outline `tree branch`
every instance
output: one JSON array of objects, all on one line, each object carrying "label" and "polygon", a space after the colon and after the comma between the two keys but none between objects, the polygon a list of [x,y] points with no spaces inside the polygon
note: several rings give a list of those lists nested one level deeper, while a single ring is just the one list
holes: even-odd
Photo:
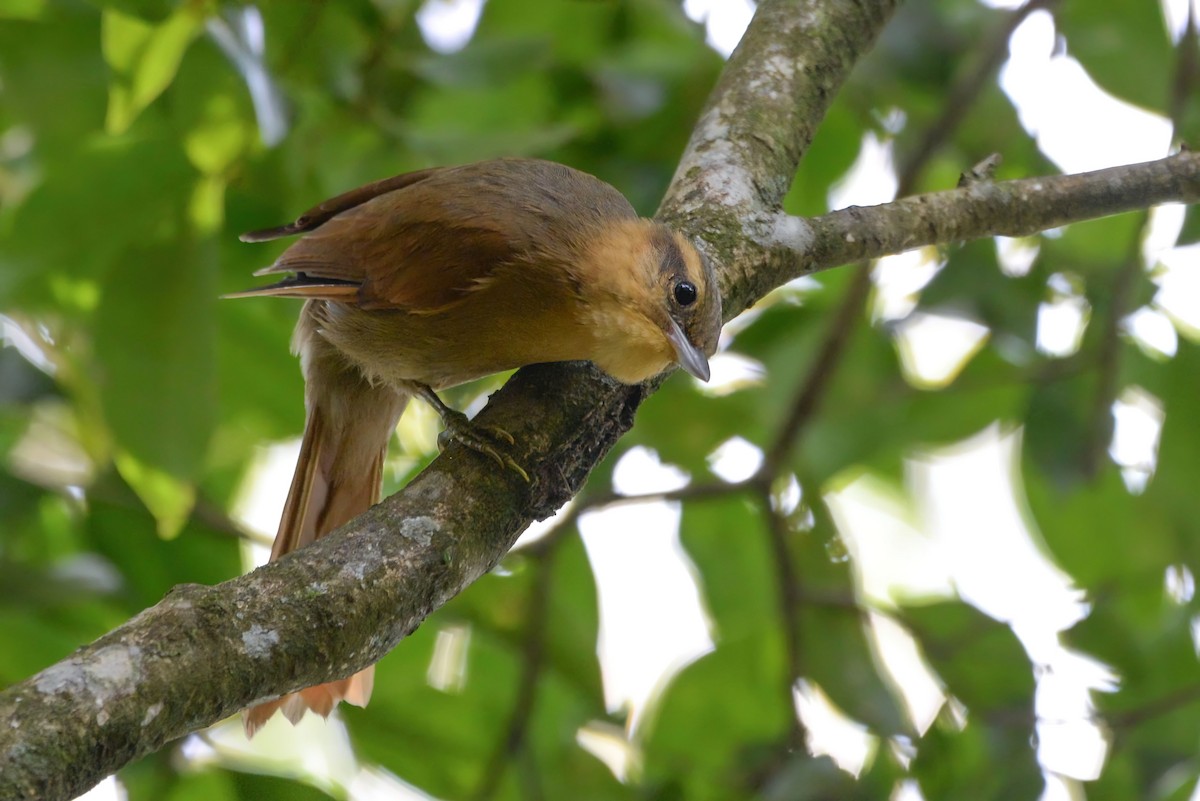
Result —
[{"label": "tree branch", "polygon": [[[497,563],[530,521],[547,517],[580,489],[591,469],[630,426],[639,403],[663,378],[635,388],[617,384],[585,364],[523,368],[482,414],[482,421],[510,430],[519,440],[514,455],[533,477],[531,484],[454,445],[400,492],[319,542],[245,576],[214,587],[189,585],[63,661],[0,694],[0,798],[70,799],[127,762],[257,701],[351,673],[381,658],[435,609]],[[719,265],[729,318],[776,286],[798,275],[926,244],[945,243],[999,233],[1021,235],[1083,219],[1170,201],[1195,201],[1200,194],[1200,157],[1186,153],[1158,162],[1085,175],[979,185],[867,209],[849,209],[807,221],[780,214],[778,203],[836,89],[882,27],[896,0],[829,3],[822,0],[765,0],[710,100],[658,215],[698,240]]]},{"label": "tree branch", "polygon": [[949,244],[998,235],[1014,237],[1027,236],[1056,227],[1173,202],[1195,203],[1200,200],[1200,153],[1183,151],[1159,160],[1077,174],[1031,178],[994,183],[978,182],[958,189],[919,195],[872,207],[851,207],[806,220],[777,212],[770,232],[757,242],[767,254],[746,279],[753,297],[761,297],[768,290],[795,278],[864,259],[871,259],[929,245]]},{"label": "tree branch", "polygon": [[249,574],[213,587],[185,584],[161,602],[63,661],[0,694],[0,799],[70,799],[127,762],[187,733],[227,717],[255,701],[350,673],[383,657],[424,618],[497,563],[532,519],[549,515],[579,489],[588,472],[629,425],[645,388],[618,385],[586,364],[529,367],[518,374],[504,389],[505,402],[488,409],[487,419],[517,436],[521,462],[531,467],[532,485],[461,448],[452,447],[404,489],[327,538]]},{"label": "tree branch", "polygon": [[775,241],[779,206],[822,119],[854,64],[868,51],[899,0],[871,0],[849,3],[814,0],[769,0],[760,4],[751,25],[731,57],[698,121],[657,217],[690,236],[721,265],[720,280],[726,314],[730,318],[766,294],[766,284],[753,279],[765,256],[776,255],[769,244]]}]

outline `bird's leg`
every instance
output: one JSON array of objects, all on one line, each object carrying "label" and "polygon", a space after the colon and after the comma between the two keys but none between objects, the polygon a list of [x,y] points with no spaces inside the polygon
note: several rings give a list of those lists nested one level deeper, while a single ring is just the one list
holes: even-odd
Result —
[{"label": "bird's leg", "polygon": [[439,449],[444,449],[447,443],[453,441],[492,458],[501,466],[515,471],[528,483],[530,478],[526,471],[509,456],[489,441],[490,439],[501,440],[509,445],[516,444],[513,436],[503,428],[475,423],[467,418],[465,414],[446,405],[432,388],[423,384],[413,384],[415,393],[434,408],[440,416],[445,429],[438,436]]}]

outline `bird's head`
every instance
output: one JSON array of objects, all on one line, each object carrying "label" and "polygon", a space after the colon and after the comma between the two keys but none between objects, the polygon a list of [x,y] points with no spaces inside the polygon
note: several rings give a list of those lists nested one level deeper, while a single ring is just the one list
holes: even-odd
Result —
[{"label": "bird's head", "polygon": [[594,239],[585,259],[584,293],[590,324],[597,337],[592,361],[615,378],[626,383],[639,383],[676,362],[691,375],[707,382],[711,374],[707,358],[716,352],[721,325],[721,298],[712,266],[685,237],[658,223],[638,219],[611,223]]}]

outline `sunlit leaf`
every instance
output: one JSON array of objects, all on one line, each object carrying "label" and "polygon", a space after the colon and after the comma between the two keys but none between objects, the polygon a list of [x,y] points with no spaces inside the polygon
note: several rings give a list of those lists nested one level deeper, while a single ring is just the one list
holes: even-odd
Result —
[{"label": "sunlit leaf", "polygon": [[129,454],[119,453],[115,456],[114,463],[124,480],[129,483],[158,523],[158,535],[165,539],[171,539],[178,535],[193,507],[195,500],[195,491],[194,487],[177,479],[168,473],[145,464]]},{"label": "sunlit leaf", "polygon": [[37,19],[45,13],[49,5],[48,0],[5,0],[0,3],[0,18],[17,19]]},{"label": "sunlit leaf", "polygon": [[104,12],[102,44],[105,59],[115,75],[110,86],[106,127],[110,133],[119,134],[126,130],[141,111],[157,98],[171,82],[187,48],[202,29],[203,18],[196,3],[182,4],[167,20],[155,25],[110,8]]}]

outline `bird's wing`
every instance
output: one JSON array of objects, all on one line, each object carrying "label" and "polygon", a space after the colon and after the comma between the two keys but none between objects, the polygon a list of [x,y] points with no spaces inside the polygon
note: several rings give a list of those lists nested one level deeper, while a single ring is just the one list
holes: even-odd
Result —
[{"label": "bird's wing", "polygon": [[500,160],[461,167],[434,169],[398,176],[353,190],[314,208],[292,224],[242,237],[255,242],[296,233],[306,234],[259,274],[294,273],[280,282],[241,295],[283,295],[353,302],[368,309],[400,308],[417,313],[429,313],[450,307],[487,283],[500,267],[530,262],[546,254],[567,258],[571,243],[561,241],[566,233],[614,217],[636,216],[621,194],[597,179],[562,166],[534,160]]},{"label": "bird's wing", "polygon": [[281,226],[249,232],[241,235],[240,239],[245,242],[263,242],[312,231],[335,216],[374,198],[420,182],[428,178],[443,168],[433,168],[403,174],[373,182],[341,194],[321,203],[305,212],[293,222]]},{"label": "bird's wing", "polygon": [[291,246],[261,274],[294,273],[261,293],[352,301],[367,309],[400,308],[413,312],[433,312],[458,302],[501,265],[518,260],[522,251],[520,239],[482,220],[471,225],[456,219],[423,220],[407,194],[400,192],[357,207],[333,218]]}]

